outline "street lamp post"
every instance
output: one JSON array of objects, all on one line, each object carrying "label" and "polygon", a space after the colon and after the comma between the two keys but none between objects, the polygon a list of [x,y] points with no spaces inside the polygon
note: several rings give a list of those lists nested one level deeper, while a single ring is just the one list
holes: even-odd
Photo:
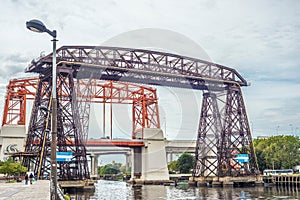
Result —
[{"label": "street lamp post", "polygon": [[51,200],[56,200],[58,196],[57,195],[57,168],[56,153],[57,143],[56,145],[57,139],[57,112],[56,81],[56,49],[56,39],[57,33],[56,35],[56,30],[51,31],[48,29],[46,27],[41,21],[37,20],[34,19],[27,22],[26,23],[26,27],[30,30],[32,31],[41,33],[45,32],[54,38],[51,40],[53,43],[53,49],[52,70],[52,93],[51,97],[52,105],[52,122],[51,127],[52,131],[51,152],[51,181],[52,187],[51,185],[50,190]]}]

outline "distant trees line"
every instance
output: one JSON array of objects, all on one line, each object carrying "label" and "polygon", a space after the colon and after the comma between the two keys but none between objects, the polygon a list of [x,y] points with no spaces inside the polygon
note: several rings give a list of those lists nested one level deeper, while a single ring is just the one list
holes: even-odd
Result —
[{"label": "distant trees line", "polygon": [[259,168],[261,172],[265,169],[292,169],[293,166],[300,165],[300,140],[297,136],[283,135],[278,136],[274,136],[264,139],[254,139],[253,142],[257,158]]}]

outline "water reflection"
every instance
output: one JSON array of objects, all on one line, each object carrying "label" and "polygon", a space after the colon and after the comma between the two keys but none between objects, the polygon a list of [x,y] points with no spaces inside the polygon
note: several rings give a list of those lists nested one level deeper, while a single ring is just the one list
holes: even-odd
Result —
[{"label": "water reflection", "polygon": [[96,182],[96,189],[95,193],[84,193],[71,195],[73,199],[79,200],[96,199],[103,199],[107,200],[111,199],[130,200],[157,200],[161,199],[170,200],[179,200],[188,199],[193,200],[197,199],[202,200],[222,199],[229,200],[239,200],[262,199],[300,199],[299,192],[299,188],[293,187],[260,187],[238,188],[213,188],[205,187],[207,188],[184,187],[167,186],[155,185],[144,185],[141,187],[131,187],[133,186],[124,182],[112,181],[101,181]]},{"label": "water reflection", "polygon": [[133,199],[138,200],[142,200],[143,199],[142,192],[142,188],[136,188],[132,187],[133,197]]},{"label": "water reflection", "polygon": [[300,199],[299,190],[299,188],[297,187],[279,186],[277,186],[272,187],[268,187],[264,188],[264,191],[265,195],[274,197],[276,199]]},{"label": "water reflection", "polygon": [[207,200],[212,199],[221,199],[234,200],[238,199],[242,200],[251,199],[256,199],[260,197],[260,194],[263,194],[263,187],[252,187],[250,188],[198,188],[199,199]]}]

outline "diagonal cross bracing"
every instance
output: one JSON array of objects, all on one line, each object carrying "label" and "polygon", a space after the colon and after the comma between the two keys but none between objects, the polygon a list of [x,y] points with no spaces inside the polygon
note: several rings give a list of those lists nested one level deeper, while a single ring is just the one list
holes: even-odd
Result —
[{"label": "diagonal cross bracing", "polygon": [[[238,73],[233,69],[222,65],[194,58],[174,54],[138,49],[97,46],[63,46],[57,50],[57,62],[72,62],[73,67],[76,62],[79,68],[79,73],[82,77],[89,76],[90,73],[85,74],[86,71],[90,72],[94,70],[101,76],[101,79],[114,80],[118,80],[148,84],[189,88],[197,89],[216,88],[223,87],[223,83],[233,82],[243,86],[247,85],[246,80]],[[32,61],[31,65],[25,70],[28,72],[34,72],[43,73],[44,69],[51,66],[52,58],[52,54],[51,54],[36,61]]]}]

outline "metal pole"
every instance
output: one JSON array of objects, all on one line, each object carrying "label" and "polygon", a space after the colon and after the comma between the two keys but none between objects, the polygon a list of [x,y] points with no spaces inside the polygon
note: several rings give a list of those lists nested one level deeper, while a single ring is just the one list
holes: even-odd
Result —
[{"label": "metal pole", "polygon": [[113,118],[112,109],[112,101],[111,99],[110,106],[110,138],[112,141],[112,130],[113,132],[112,127],[112,116]]},{"label": "metal pole", "polygon": [[105,121],[106,113],[105,115],[106,111],[105,108],[106,106],[105,101],[107,100],[104,100],[103,105],[103,138],[107,137],[106,136],[105,129],[106,129],[105,125],[106,119]]},{"label": "metal pole", "polygon": [[57,101],[56,92],[57,94],[56,87],[57,78],[56,75],[57,75],[56,70],[56,40],[57,42],[56,37],[53,37],[53,53],[52,72],[52,129],[52,133],[51,152],[51,176],[52,180],[51,195],[51,200],[55,200],[58,199],[57,192],[57,163],[56,159],[57,139]]}]

